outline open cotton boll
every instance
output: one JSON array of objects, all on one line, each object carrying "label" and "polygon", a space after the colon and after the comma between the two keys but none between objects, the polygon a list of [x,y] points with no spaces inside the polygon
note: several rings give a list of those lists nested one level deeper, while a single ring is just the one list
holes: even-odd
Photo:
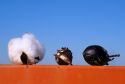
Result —
[{"label": "open cotton boll", "polygon": [[23,35],[22,38],[16,38],[11,40],[8,45],[8,50],[10,59],[13,63],[18,64],[35,64],[39,62],[39,61],[43,59],[45,51],[45,50],[42,44],[36,39],[34,35],[30,33],[27,33]]}]

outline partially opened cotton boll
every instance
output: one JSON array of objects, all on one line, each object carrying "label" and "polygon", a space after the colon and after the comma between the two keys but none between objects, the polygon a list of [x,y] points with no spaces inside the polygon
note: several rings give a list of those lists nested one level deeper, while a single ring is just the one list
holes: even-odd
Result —
[{"label": "partially opened cotton boll", "polygon": [[42,60],[44,56],[45,50],[42,44],[37,40],[33,34],[29,33],[25,33],[22,37],[18,38],[11,39],[8,45],[8,52],[10,60],[15,64],[35,64]]},{"label": "partially opened cotton boll", "polygon": [[72,60],[73,58],[71,50],[67,49],[69,48],[63,47],[59,50],[56,51],[58,52],[54,55],[55,57],[56,62],[60,65],[72,65]]}]

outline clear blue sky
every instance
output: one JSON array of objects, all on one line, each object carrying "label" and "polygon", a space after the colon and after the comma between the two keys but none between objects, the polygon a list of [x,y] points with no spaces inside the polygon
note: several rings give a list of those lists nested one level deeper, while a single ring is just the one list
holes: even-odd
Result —
[{"label": "clear blue sky", "polygon": [[11,38],[21,36],[23,33],[28,32],[32,32],[44,45],[46,49],[46,53],[45,58],[39,63],[42,64],[56,64],[53,54],[55,54],[57,49],[59,49],[63,46],[64,47],[68,47],[72,50],[74,58],[73,60],[73,64],[76,65],[88,65],[84,60],[82,54],[83,50],[88,46],[90,45],[97,44],[101,45],[108,50],[110,54],[119,53],[121,54],[121,57],[111,62],[110,61],[110,65],[125,65],[125,1],[123,0],[0,0],[0,64],[12,64],[9,60],[7,52],[7,48],[8,42]]}]

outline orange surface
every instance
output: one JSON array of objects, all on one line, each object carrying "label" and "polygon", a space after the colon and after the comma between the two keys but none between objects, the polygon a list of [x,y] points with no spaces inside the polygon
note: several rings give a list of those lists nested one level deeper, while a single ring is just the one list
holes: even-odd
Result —
[{"label": "orange surface", "polygon": [[106,66],[101,67],[89,66],[64,66],[42,65],[31,65],[27,66],[21,65],[0,65],[0,84],[125,84],[125,67],[120,67],[114,66],[116,67]]}]

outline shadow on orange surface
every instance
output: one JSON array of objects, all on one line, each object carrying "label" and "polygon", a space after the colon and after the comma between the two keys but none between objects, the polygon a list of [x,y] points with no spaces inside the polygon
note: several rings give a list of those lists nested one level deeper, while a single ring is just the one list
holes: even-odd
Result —
[{"label": "shadow on orange surface", "polygon": [[125,67],[115,66],[81,66],[66,66],[42,65],[31,65],[27,66],[23,65],[0,65],[0,84],[125,84]]}]

